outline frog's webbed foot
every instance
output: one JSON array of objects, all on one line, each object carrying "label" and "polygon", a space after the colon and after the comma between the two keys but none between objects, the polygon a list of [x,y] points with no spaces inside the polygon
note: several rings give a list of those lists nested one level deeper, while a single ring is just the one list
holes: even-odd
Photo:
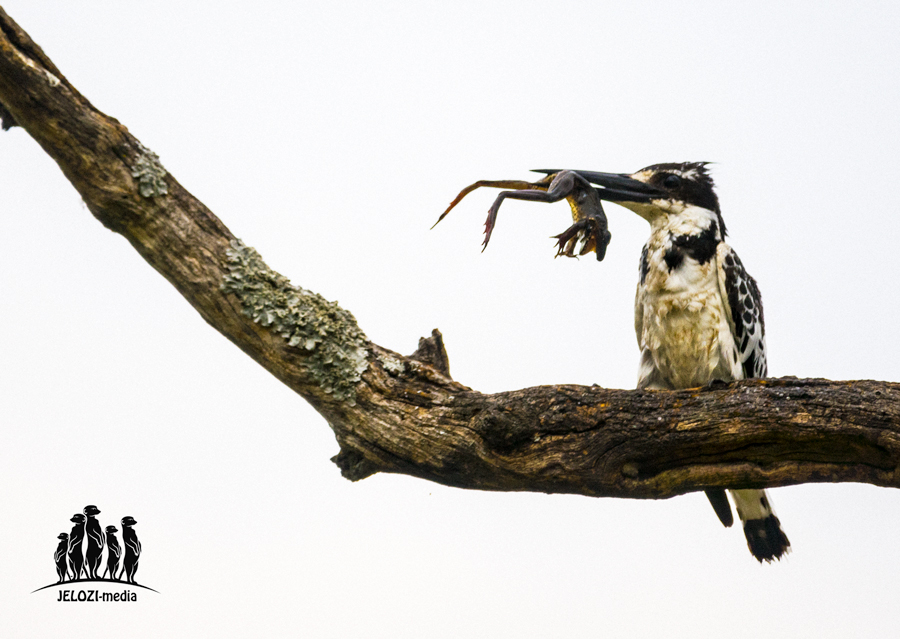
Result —
[{"label": "frog's webbed foot", "polygon": [[[602,261],[605,256],[606,249],[611,239],[611,235],[605,224],[595,217],[587,217],[575,223],[562,233],[552,237],[558,240],[557,252],[556,257],[560,256],[573,257],[585,255],[594,250],[598,261]],[[580,242],[580,248],[576,254],[576,248]]]}]

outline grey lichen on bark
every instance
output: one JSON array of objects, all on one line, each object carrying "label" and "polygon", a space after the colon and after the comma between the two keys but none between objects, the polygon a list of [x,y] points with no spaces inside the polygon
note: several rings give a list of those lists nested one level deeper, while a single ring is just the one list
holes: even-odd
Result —
[{"label": "grey lichen on bark", "polygon": [[378,358],[385,370],[392,375],[399,375],[406,371],[406,367],[402,361],[396,357],[385,355],[380,355]]},{"label": "grey lichen on bark", "polygon": [[351,313],[318,294],[291,284],[289,279],[268,267],[256,250],[235,239],[226,253],[228,270],[221,287],[224,292],[235,294],[240,300],[244,314],[260,325],[269,329],[287,341],[288,345],[309,352],[305,364],[310,374],[325,393],[332,394],[335,399],[354,405],[356,393],[355,387],[368,367],[368,340]]},{"label": "grey lichen on bark", "polygon": [[168,194],[168,188],[165,182],[166,170],[162,165],[157,154],[140,144],[141,152],[136,161],[131,173],[137,180],[140,194],[145,198],[162,196]]}]

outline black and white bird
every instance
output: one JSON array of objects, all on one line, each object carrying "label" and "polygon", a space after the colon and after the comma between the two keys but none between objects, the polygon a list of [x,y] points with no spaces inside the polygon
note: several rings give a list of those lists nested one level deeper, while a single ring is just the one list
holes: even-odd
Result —
[{"label": "black and white bird", "polygon": [[[649,222],[652,232],[642,251],[635,305],[635,328],[641,354],[637,388],[670,390],[699,387],[716,380],[729,381],[767,376],[763,307],[757,284],[744,268],[735,251],[724,241],[726,230],[712,180],[704,162],[653,164],[631,175],[576,171],[595,186],[600,198],[628,208]],[[730,490],[752,554],[761,562],[781,558],[791,547],[764,489]],[[706,491],[711,503],[725,527],[733,523],[732,513],[724,489]]]},{"label": "black and white bird", "polygon": [[[469,192],[484,186],[517,189],[501,192],[490,209],[485,225],[485,248],[495,225],[500,204],[507,198],[544,202],[569,201],[575,224],[557,237],[559,255],[573,257],[580,242],[579,256],[593,251],[602,261],[610,238],[601,200],[612,201],[632,210],[650,223],[651,235],[642,252],[635,306],[635,328],[641,352],[638,389],[675,390],[705,386],[714,381],[730,381],[767,376],[763,307],[756,282],[746,271],[736,253],[724,241],[726,229],[712,180],[704,162],[655,164],[630,175],[577,170],[539,169],[546,177],[534,183],[520,180],[479,181],[463,189],[438,219],[439,223]],[[730,490],[751,552],[761,562],[779,559],[790,550],[790,545],[764,489]],[[724,489],[705,491],[718,517],[727,528],[734,523],[731,508]]]}]

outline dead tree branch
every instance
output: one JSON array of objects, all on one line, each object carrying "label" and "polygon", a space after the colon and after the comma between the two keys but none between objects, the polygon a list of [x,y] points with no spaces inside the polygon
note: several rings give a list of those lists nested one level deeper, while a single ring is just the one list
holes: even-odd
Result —
[{"label": "dead tree branch", "polygon": [[98,111],[77,91],[25,32],[0,8],[0,115],[5,129],[18,124],[55,160],[100,223],[120,234],[185,297],[210,325],[313,405],[332,426],[342,451],[334,458],[346,477],[356,480],[378,472],[403,473],[463,488],[642,498],[662,498],[710,487],[763,487],[808,482],[856,481],[900,488],[900,385],[875,381],[838,382],[791,378],[747,381],[713,388],[671,392],[626,391],[574,386],[548,386],[490,395],[478,393],[452,380],[440,332],[422,341],[415,354],[407,358],[369,342],[351,314],[269,269],[256,252],[239,241],[213,213],[187,192],[122,124]]}]

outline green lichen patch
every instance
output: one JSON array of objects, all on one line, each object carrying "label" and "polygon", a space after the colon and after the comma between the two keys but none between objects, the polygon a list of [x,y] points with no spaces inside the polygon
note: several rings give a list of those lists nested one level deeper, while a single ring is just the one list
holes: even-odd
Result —
[{"label": "green lichen patch", "polygon": [[367,339],[351,313],[313,292],[292,285],[288,279],[268,267],[256,250],[243,244],[240,240],[232,240],[226,253],[229,272],[223,280],[222,290],[237,295],[241,302],[243,313],[259,324],[268,328],[286,340],[289,346],[300,348],[310,353],[305,363],[314,380],[325,392],[333,395],[336,399],[355,404],[355,386],[368,366]]},{"label": "green lichen patch", "polygon": [[166,169],[162,166],[158,156],[152,151],[141,145],[141,153],[138,157],[131,173],[138,181],[138,187],[140,194],[144,197],[165,196],[168,192],[164,178],[167,173]]},{"label": "green lichen patch", "polygon": [[396,358],[389,356],[379,356],[378,358],[384,368],[388,373],[396,376],[405,372],[405,367],[404,363]]}]

